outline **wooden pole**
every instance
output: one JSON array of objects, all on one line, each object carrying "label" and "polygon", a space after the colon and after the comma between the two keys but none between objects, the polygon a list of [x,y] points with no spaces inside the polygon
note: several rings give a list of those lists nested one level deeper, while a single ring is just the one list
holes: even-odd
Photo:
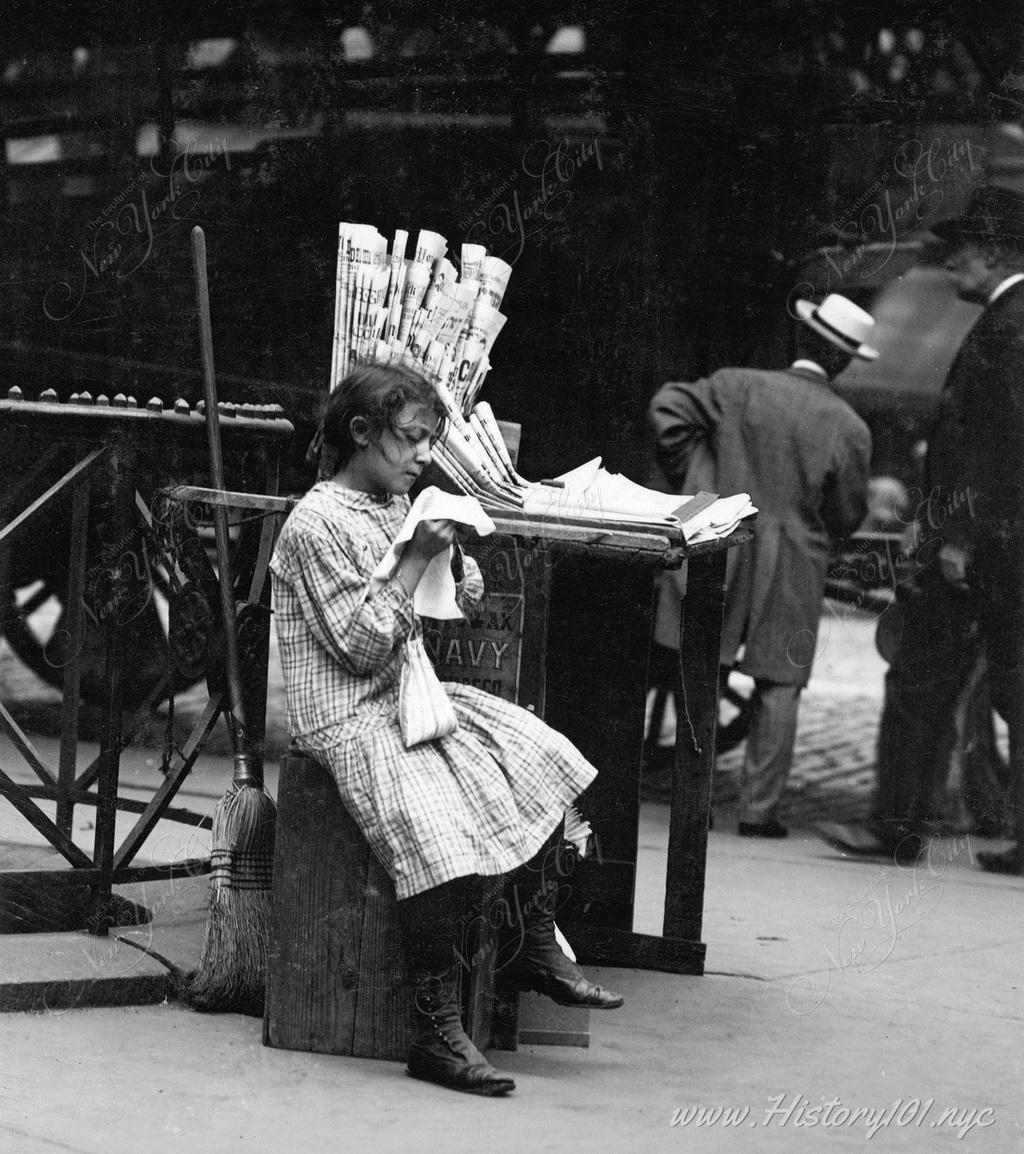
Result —
[{"label": "wooden pole", "polygon": [[[245,748],[248,736],[239,670],[236,604],[230,568],[230,543],[227,507],[223,505],[213,505],[213,513],[220,599],[224,630],[228,717],[235,762],[235,781],[262,784],[262,770],[249,756]],[[209,454],[212,488],[221,491],[225,489],[213,351],[205,236],[201,227],[195,226],[191,233],[197,305],[199,316],[201,363],[206,408],[205,423]]]}]

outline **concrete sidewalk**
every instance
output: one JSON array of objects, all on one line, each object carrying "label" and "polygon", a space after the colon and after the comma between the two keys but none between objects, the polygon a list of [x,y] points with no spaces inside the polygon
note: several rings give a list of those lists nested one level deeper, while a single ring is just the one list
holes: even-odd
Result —
[{"label": "concrete sidewalk", "polygon": [[[588,1149],[603,1154],[631,1154],[638,1150],[757,1151],[873,1148],[882,1151],[947,1149],[1001,1154],[1024,1150],[1020,980],[1024,967],[1024,889],[1018,879],[985,875],[970,864],[976,845],[969,839],[936,841],[916,869],[843,859],[810,836],[769,844],[738,839],[728,828],[716,829],[710,841],[704,939],[708,946],[707,973],[701,978],[618,969],[593,972],[628,997],[622,1010],[591,1016],[591,1048],[529,1047],[491,1059],[516,1075],[518,1089],[508,1100],[480,1100],[412,1081],[397,1064],[266,1049],[256,1018],[196,1015],[178,1004],[6,1014],[0,1064],[0,1149],[11,1154],[94,1150],[112,1154],[247,1150],[427,1152],[487,1149],[501,1154]],[[668,808],[650,803],[643,812],[636,928],[657,933],[664,876]],[[159,929],[154,943],[174,954],[175,947]]]}]

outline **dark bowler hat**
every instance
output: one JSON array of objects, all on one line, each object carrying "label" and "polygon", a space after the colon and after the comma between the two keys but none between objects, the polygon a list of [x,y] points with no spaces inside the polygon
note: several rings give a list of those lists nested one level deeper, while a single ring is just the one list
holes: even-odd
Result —
[{"label": "dark bowler hat", "polygon": [[947,218],[929,226],[931,231],[946,241],[957,243],[964,241],[1010,242],[1024,249],[1024,195],[1013,190],[995,185],[985,185],[975,190],[963,214]]}]

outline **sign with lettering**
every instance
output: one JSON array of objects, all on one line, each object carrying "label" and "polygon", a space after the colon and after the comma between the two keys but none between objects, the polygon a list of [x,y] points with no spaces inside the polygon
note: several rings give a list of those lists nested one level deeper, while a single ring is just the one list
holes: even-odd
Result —
[{"label": "sign with lettering", "polygon": [[441,680],[467,684],[543,713],[543,676],[545,629],[550,567],[544,550],[523,545],[516,538],[496,535],[474,543],[465,550],[478,562],[485,584],[485,595],[464,621],[424,622],[424,641]]}]

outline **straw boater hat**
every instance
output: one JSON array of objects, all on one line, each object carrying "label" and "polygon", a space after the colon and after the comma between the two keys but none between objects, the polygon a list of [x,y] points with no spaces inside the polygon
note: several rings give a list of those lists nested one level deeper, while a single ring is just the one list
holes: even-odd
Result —
[{"label": "straw boater hat", "polygon": [[797,300],[795,306],[798,318],[830,342],[851,355],[867,360],[874,360],[879,356],[878,351],[865,343],[875,323],[871,315],[840,294],[828,294],[819,306],[805,300]]},{"label": "straw boater hat", "polygon": [[1024,250],[1024,194],[997,185],[986,185],[976,189],[963,213],[937,222],[929,227],[931,231],[943,239],[952,243],[964,241],[995,242],[1008,242]]}]

